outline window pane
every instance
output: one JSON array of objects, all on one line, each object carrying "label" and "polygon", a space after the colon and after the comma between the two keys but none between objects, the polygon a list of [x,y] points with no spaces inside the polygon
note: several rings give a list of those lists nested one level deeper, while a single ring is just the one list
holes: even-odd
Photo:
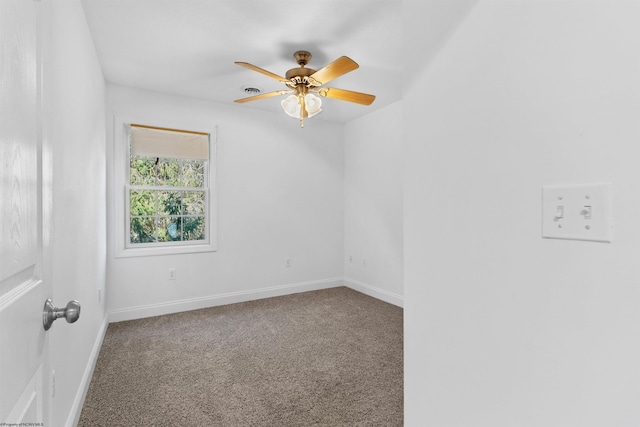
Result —
[{"label": "window pane", "polygon": [[130,212],[131,216],[144,216],[155,215],[156,209],[156,191],[148,190],[130,190]]},{"label": "window pane", "polygon": [[205,193],[202,191],[194,192],[184,192],[182,200],[182,213],[190,215],[205,215]]},{"label": "window pane", "polygon": [[131,185],[155,185],[155,158],[132,156],[130,162],[130,181]]},{"label": "window pane", "polygon": [[187,187],[191,187],[200,188],[204,187],[204,161],[187,161],[182,162],[182,186]]},{"label": "window pane", "polygon": [[182,206],[182,201],[183,191],[159,191],[158,214],[167,216],[172,215],[181,215]]},{"label": "window pane", "polygon": [[130,234],[130,239],[131,243],[147,243],[156,241],[155,236],[155,218],[143,217],[136,217],[131,219],[130,223],[131,227]]},{"label": "window pane", "polygon": [[183,240],[187,241],[188,240],[192,241],[195,240],[205,240],[205,222],[204,217],[183,217]]},{"label": "window pane", "polygon": [[163,242],[176,241],[180,241],[182,235],[180,223],[182,217],[172,216],[170,217],[160,217],[158,223],[158,241]]},{"label": "window pane", "polygon": [[158,162],[157,170],[158,170],[158,185],[163,186],[180,186],[180,164],[178,160],[174,159],[160,158]]}]

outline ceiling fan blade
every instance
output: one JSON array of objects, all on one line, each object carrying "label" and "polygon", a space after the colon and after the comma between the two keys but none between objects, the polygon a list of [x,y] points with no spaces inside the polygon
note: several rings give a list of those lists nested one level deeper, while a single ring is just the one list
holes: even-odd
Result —
[{"label": "ceiling fan blade", "polygon": [[253,65],[245,62],[235,62],[235,64],[242,66],[251,70],[256,71],[262,74],[277,80],[284,83],[288,82],[289,80],[276,74]]},{"label": "ceiling fan blade", "polygon": [[332,80],[358,68],[359,66],[356,62],[346,56],[342,56],[336,60],[317,71],[309,77],[309,80],[318,82],[317,83],[313,82],[314,86],[319,86],[327,83]]},{"label": "ceiling fan blade", "polygon": [[317,91],[319,95],[329,98],[352,102],[364,105],[369,105],[375,100],[375,96],[373,95],[363,93],[334,88],[323,88]]},{"label": "ceiling fan blade", "polygon": [[233,101],[239,103],[243,103],[257,100],[271,97],[285,94],[290,93],[294,92],[293,91],[287,90],[280,90],[282,91],[278,91],[270,92],[258,95],[240,99]]}]

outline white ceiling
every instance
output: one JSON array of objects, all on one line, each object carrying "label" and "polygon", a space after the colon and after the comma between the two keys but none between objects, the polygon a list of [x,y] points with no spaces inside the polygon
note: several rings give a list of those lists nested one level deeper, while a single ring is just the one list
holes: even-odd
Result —
[{"label": "white ceiling", "polygon": [[247,62],[280,75],[297,66],[292,56],[296,50],[308,50],[313,56],[307,67],[317,70],[344,54],[359,63],[360,68],[330,82],[328,86],[374,94],[377,98],[370,107],[332,99],[323,99],[323,111],[317,118],[340,122],[347,122],[401,99],[402,83],[402,31],[401,0],[221,0],[82,0],[106,82],[221,102],[239,110],[239,115],[246,107],[282,112],[279,96],[238,105],[234,100],[248,96],[242,89],[246,86],[258,87],[264,92],[285,89],[284,84],[258,73],[235,65],[234,61]]}]

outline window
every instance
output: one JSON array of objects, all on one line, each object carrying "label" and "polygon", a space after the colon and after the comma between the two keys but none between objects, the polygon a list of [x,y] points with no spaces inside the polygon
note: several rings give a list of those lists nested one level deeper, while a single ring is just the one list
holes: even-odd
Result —
[{"label": "window", "polygon": [[210,132],[184,130],[123,122],[123,153],[127,163],[120,169],[120,177],[125,189],[125,199],[121,206],[124,210],[124,222],[121,228],[121,234],[124,238],[116,255],[129,256],[206,251],[216,250],[213,244],[214,234],[212,180],[212,155],[213,149]]}]

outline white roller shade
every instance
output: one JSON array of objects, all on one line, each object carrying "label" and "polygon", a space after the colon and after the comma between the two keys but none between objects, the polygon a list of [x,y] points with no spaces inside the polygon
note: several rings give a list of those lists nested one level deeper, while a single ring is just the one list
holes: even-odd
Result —
[{"label": "white roller shade", "polygon": [[131,124],[130,127],[131,154],[141,156],[205,160],[209,160],[209,135],[204,133],[150,127],[141,125]]}]

